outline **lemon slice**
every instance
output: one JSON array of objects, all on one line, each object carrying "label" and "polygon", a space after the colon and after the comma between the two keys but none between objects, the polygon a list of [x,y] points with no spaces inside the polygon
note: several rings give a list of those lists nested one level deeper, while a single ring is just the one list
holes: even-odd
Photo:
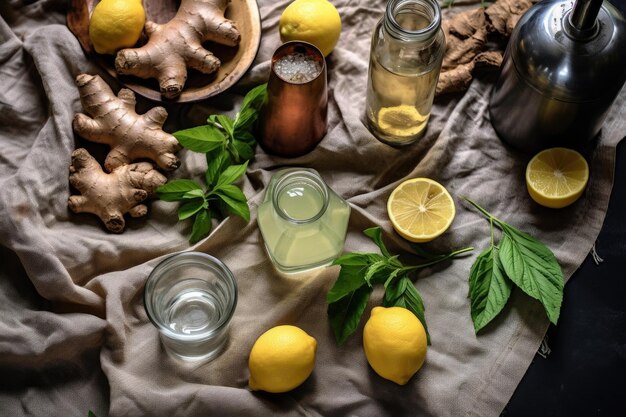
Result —
[{"label": "lemon slice", "polygon": [[418,134],[425,128],[428,116],[421,115],[414,106],[405,105],[390,107],[384,107],[380,109],[377,116],[379,128],[388,134],[400,137],[413,136]]},{"label": "lemon slice", "polygon": [[531,159],[527,166],[526,173],[526,182],[528,191],[532,199],[540,205],[551,208],[563,208],[575,202],[582,194],[588,181],[589,173],[588,164],[581,154],[573,150],[565,148],[552,148],[540,152]]},{"label": "lemon slice", "polygon": [[413,242],[428,242],[445,232],[451,224],[455,216],[455,206],[452,198],[446,189],[440,184],[433,180],[426,178],[415,178],[403,182],[391,193],[387,205],[388,215],[395,230],[404,238]]}]

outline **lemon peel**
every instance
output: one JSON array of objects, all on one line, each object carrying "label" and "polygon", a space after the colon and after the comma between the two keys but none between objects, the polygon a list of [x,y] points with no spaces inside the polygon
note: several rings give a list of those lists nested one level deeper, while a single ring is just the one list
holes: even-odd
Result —
[{"label": "lemon peel", "polygon": [[93,11],[89,24],[89,36],[96,52],[100,54],[115,54],[117,50],[135,45],[139,39],[145,23],[145,12],[140,0],[103,0],[96,5]]},{"label": "lemon peel", "polygon": [[314,45],[321,51],[324,56],[328,56],[335,47],[340,36],[341,28],[341,18],[337,10],[333,4],[326,0],[295,0],[286,7],[281,16],[279,22],[280,39],[284,42],[297,40],[310,43]]}]

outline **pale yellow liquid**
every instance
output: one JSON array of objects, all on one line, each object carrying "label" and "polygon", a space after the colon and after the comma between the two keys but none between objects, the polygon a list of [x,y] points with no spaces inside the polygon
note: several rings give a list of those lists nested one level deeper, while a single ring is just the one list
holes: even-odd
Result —
[{"label": "pale yellow liquid", "polygon": [[[280,268],[286,270],[309,266],[312,267],[330,262],[342,252],[349,214],[349,207],[335,196],[331,194],[326,210],[319,220],[310,222],[299,223],[286,220],[275,211],[271,201],[264,202],[258,209],[258,223],[270,255]],[[294,185],[286,190],[282,190],[278,196],[278,203],[281,210],[293,219],[302,221],[315,216],[323,206],[323,199],[319,192],[306,185]]]},{"label": "pale yellow liquid", "polygon": [[[382,141],[394,145],[399,145],[411,143],[423,136],[430,116],[441,60],[438,50],[427,47],[421,51],[417,45],[388,42],[389,46],[380,50],[372,50],[367,91],[367,106],[366,113],[369,126],[373,133]],[[395,16],[398,22],[405,30],[418,30],[428,26],[429,21],[426,17],[411,13]]]}]

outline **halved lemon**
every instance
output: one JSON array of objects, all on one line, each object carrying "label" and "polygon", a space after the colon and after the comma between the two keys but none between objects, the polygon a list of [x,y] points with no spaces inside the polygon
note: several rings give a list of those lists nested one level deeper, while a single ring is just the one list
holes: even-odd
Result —
[{"label": "halved lemon", "polygon": [[527,165],[526,174],[526,182],[528,191],[532,199],[540,205],[551,208],[563,208],[575,202],[582,194],[588,182],[589,172],[588,164],[583,156],[575,150],[558,147],[542,151],[535,155]]},{"label": "halved lemon", "polygon": [[392,107],[384,107],[379,110],[378,115],[378,122],[379,128],[388,134],[401,137],[412,136],[419,134],[426,126],[429,115],[424,116],[413,106],[403,105]]},{"label": "halved lemon", "polygon": [[387,209],[390,220],[395,230],[404,238],[410,241],[419,243],[431,241],[446,231],[451,224],[455,216],[455,206],[452,198],[446,189],[436,181],[426,178],[413,178],[405,181],[395,188],[388,200]]}]

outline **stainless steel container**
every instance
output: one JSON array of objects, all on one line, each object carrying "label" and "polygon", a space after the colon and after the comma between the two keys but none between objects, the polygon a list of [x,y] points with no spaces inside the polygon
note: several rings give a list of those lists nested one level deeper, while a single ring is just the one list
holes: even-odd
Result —
[{"label": "stainless steel container", "polygon": [[502,66],[500,76],[491,98],[489,106],[492,124],[502,140],[523,151],[532,152],[554,146],[580,147],[598,134],[610,107],[626,80],[626,22],[618,10],[609,3],[601,0],[577,0],[575,4],[569,0],[544,0],[530,8],[518,23],[509,41]]}]

